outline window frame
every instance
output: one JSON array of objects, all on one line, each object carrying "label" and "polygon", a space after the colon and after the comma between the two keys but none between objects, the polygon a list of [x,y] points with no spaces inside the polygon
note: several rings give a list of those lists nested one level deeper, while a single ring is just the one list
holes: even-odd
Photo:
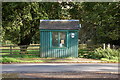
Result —
[{"label": "window frame", "polygon": [[[66,49],[68,46],[68,31],[51,31],[50,34],[51,39],[50,42],[51,44],[50,45],[52,49]],[[59,47],[54,47],[52,41],[53,40],[52,37],[53,39],[52,34],[54,32],[58,32],[58,46],[60,42],[60,32],[65,32],[66,38],[65,45],[67,46],[63,47],[61,47],[57,46]]]}]

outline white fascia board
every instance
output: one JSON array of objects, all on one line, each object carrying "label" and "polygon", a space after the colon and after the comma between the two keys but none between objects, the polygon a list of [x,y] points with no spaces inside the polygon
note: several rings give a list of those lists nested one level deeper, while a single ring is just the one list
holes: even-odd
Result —
[{"label": "white fascia board", "polygon": [[78,20],[40,20],[40,22],[45,21],[80,21]]}]

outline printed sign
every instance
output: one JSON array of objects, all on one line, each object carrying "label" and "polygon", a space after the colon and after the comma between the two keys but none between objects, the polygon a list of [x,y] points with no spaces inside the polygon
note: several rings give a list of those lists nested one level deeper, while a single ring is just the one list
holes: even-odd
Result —
[{"label": "printed sign", "polygon": [[64,40],[61,40],[61,43],[64,44]]}]

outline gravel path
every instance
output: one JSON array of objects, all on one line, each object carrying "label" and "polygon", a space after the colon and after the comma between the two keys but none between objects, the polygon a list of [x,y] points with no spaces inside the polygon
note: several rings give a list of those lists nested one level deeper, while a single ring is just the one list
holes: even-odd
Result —
[{"label": "gravel path", "polygon": [[45,72],[43,73],[5,73],[1,76],[4,78],[118,78],[118,77],[120,74],[114,73],[109,73],[95,72],[47,72],[49,73]]}]

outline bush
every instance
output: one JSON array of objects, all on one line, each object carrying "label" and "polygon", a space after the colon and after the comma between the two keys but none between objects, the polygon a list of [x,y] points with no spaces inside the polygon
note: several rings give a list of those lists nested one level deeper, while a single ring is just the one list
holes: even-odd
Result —
[{"label": "bush", "polygon": [[105,58],[112,59],[115,57],[118,57],[120,52],[119,50],[112,49],[108,48],[107,49],[97,48],[95,51],[94,55],[97,57],[101,58]]},{"label": "bush", "polygon": [[118,58],[119,56],[120,50],[112,49],[108,48],[106,49],[98,48],[94,50],[83,49],[79,49],[79,53],[78,57],[82,58],[86,58],[99,59],[107,61],[118,62]]},{"label": "bush", "polygon": [[95,51],[94,56],[102,60],[109,61],[107,60],[114,62],[118,62],[118,58],[119,56],[120,50],[113,49],[107,48],[108,49],[97,48]]}]

